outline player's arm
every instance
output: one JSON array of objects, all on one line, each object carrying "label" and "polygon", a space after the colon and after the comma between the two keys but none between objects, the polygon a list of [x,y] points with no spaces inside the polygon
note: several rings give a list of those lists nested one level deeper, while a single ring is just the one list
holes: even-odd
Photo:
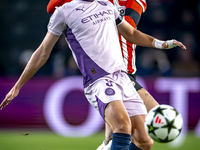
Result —
[{"label": "player's arm", "polygon": [[1,102],[0,109],[2,110],[4,109],[6,105],[8,105],[11,101],[13,99],[17,96],[19,92],[22,87],[37,71],[45,64],[49,57],[53,47],[59,38],[60,37],[49,32],[48,31],[43,41],[39,47],[37,49],[32,55],[23,72],[20,77],[16,83],[6,96],[2,103]]},{"label": "player's arm", "polygon": [[119,34],[120,34],[129,42],[135,44],[139,46],[149,47],[153,47],[163,49],[168,49],[176,46],[180,46],[182,49],[186,49],[186,48],[182,43],[175,40],[166,41],[162,41],[158,40],[155,38],[149,35],[145,34],[134,28],[126,21],[124,20],[122,23],[117,26]]},{"label": "player's arm", "polygon": [[64,3],[72,1],[73,0],[50,0],[47,6],[47,11],[49,14],[53,14],[56,8],[57,7],[62,6]]}]

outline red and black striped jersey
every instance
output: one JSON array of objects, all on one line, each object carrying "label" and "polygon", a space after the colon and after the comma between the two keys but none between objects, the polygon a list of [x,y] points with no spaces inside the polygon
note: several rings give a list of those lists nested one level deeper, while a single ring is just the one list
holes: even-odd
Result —
[{"label": "red and black striped jersey", "polygon": [[[146,0],[110,0],[117,8],[121,14],[121,15],[125,16],[125,20],[135,28],[137,28],[137,26],[139,22],[141,16],[145,11],[147,7]],[[122,53],[126,67],[127,72],[135,74],[136,70],[135,60],[136,56],[135,51],[136,45],[128,42],[122,37],[124,36],[119,35],[119,39]]]}]

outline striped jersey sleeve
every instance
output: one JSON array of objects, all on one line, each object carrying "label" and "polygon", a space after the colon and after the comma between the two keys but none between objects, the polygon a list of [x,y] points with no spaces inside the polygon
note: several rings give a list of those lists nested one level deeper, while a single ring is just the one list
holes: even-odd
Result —
[{"label": "striped jersey sleeve", "polygon": [[140,20],[140,18],[142,14],[143,13],[144,13],[147,7],[146,2],[146,0],[128,0],[126,4],[125,14],[125,18],[127,22],[129,22],[132,26],[136,28]]}]

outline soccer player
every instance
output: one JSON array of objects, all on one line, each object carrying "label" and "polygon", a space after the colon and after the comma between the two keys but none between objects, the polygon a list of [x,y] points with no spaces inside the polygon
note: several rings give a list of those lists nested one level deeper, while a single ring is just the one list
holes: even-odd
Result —
[{"label": "soccer player", "polygon": [[[122,53],[126,67],[126,71],[127,71],[129,77],[133,83],[136,90],[142,99],[148,112],[153,108],[158,105],[159,105],[157,101],[150,95],[148,91],[147,91],[136,81],[136,77],[135,72],[136,74],[135,55],[135,51],[136,45],[126,41],[123,36],[119,34],[119,39]],[[141,17],[142,13],[144,13],[145,12],[147,7],[146,0],[129,0],[125,1],[121,0],[108,0],[113,3],[118,10],[122,16],[125,16],[125,20],[132,26],[137,29],[137,26]],[[105,124],[105,139],[101,145],[96,149],[99,150],[110,150],[110,149],[112,142],[112,131],[108,125],[109,124]],[[130,149],[138,149],[136,145],[134,144],[137,144],[137,137],[133,136],[132,137],[132,141],[135,141],[135,143],[132,142],[130,145]]]},{"label": "soccer player", "polygon": [[165,41],[158,40],[135,29],[120,16],[116,8],[108,1],[88,0],[76,0],[58,7],[55,12],[51,17],[48,27],[48,31],[44,39],[41,44],[33,54],[17,82],[8,93],[0,106],[1,110],[2,110],[18,95],[21,88],[45,63],[49,57],[53,47],[63,32],[65,35],[74,58],[83,76],[84,91],[87,99],[99,112],[102,117],[108,124],[113,132],[113,136],[111,150],[129,150],[130,139],[133,132],[137,135],[138,141],[140,141],[137,146],[142,149],[147,150],[151,149],[154,141],[149,137],[144,128],[144,120],[147,112],[142,100],[136,91],[127,75],[123,60],[121,53],[120,45],[118,41],[118,32],[126,38],[131,43],[137,44],[138,46],[153,47],[163,49],[171,48],[175,46],[179,46],[184,49],[187,49],[183,44],[175,40]]},{"label": "soccer player", "polygon": [[[122,53],[126,67],[126,71],[127,71],[129,77],[132,81],[136,90],[144,102],[146,109],[147,107],[147,112],[159,104],[157,102],[136,80],[136,76],[135,75],[136,71],[135,58],[135,51],[136,45],[131,43],[130,43],[124,39],[122,35],[119,34],[119,39]],[[147,7],[146,0],[126,0],[128,1],[120,0],[108,0],[113,3],[120,13],[120,15],[125,16],[125,20],[132,26],[136,28],[139,22],[141,16],[145,11]],[[112,132],[109,126],[106,123],[105,128],[105,139],[101,145],[96,149],[98,150],[102,150],[104,147],[104,150],[110,149],[112,137]],[[56,7],[61,6],[65,3],[72,1],[70,0],[50,0],[47,6],[47,12],[51,14],[54,12]],[[136,144],[133,144],[129,146],[133,146]]]}]

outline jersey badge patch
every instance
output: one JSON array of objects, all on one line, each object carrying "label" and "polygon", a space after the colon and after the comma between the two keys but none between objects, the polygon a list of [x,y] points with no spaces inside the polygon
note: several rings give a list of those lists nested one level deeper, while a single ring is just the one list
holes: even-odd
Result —
[{"label": "jersey badge patch", "polygon": [[97,71],[93,68],[92,67],[91,71],[94,75],[96,72]]},{"label": "jersey badge patch", "polygon": [[105,91],[105,93],[106,95],[111,96],[115,94],[115,91],[111,88],[107,88]]}]

